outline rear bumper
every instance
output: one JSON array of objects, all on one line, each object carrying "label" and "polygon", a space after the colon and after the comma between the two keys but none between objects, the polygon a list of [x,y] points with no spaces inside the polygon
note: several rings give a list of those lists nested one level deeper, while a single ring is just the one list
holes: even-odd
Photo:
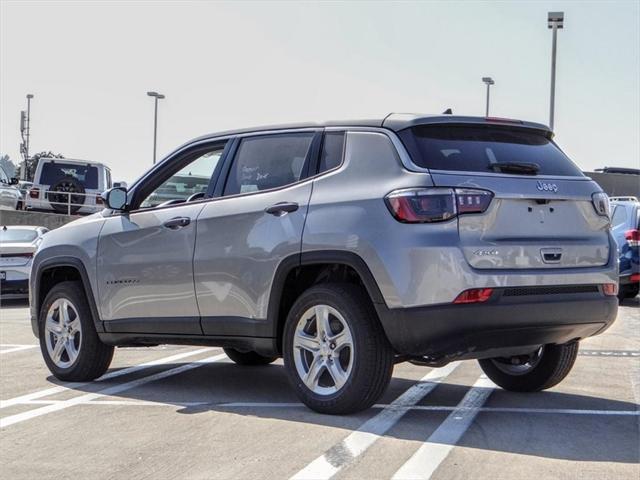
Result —
[{"label": "rear bumper", "polygon": [[28,279],[21,279],[19,280],[0,280],[0,290],[2,298],[28,297],[29,286]]},{"label": "rear bumper", "polygon": [[500,355],[523,353],[543,344],[560,344],[589,337],[602,332],[613,323],[617,315],[618,301],[615,296],[606,296],[599,289],[593,293],[547,293],[512,296],[505,295],[505,290],[495,291],[489,302],[473,304],[448,304],[425,307],[398,309],[390,309],[379,305],[378,312],[384,329],[391,344],[399,354],[414,356],[428,356],[434,359],[450,359],[488,358]]}]

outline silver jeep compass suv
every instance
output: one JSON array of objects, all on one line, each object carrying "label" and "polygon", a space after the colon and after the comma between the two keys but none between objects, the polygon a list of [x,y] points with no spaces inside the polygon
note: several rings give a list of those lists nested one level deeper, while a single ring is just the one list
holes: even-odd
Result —
[{"label": "silver jeep compass suv", "polygon": [[354,412],[371,406],[388,386],[394,363],[408,361],[437,368],[455,360],[476,359],[493,382],[511,391],[536,391],[557,385],[571,370],[581,339],[601,333],[616,319],[617,256],[610,230],[608,198],[596,183],[585,177],[552,140],[552,133],[544,125],[506,119],[392,114],[380,120],[294,125],[224,132],[196,139],[175,150],[128,189],[114,188],[103,194],[109,209],[48,233],[35,256],[31,281],[32,324],[48,367],[59,380],[85,381],[100,377],[109,367],[115,346],[182,344],[221,346],[237,365],[268,364],[281,356],[296,394],[312,409],[326,413]]}]

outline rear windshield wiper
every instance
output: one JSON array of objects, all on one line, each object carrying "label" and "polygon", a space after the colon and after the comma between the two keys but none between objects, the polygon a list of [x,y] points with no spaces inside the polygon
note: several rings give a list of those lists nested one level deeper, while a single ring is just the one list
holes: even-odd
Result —
[{"label": "rear windshield wiper", "polygon": [[495,172],[510,173],[519,174],[534,175],[538,173],[540,169],[539,165],[534,163],[514,162],[498,162],[494,163],[490,163],[488,168]]}]

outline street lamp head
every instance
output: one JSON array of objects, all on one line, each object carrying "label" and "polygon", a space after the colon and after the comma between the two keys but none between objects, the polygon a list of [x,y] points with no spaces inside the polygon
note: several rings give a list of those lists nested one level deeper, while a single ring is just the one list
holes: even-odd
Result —
[{"label": "street lamp head", "polygon": [[35,97],[34,96],[33,94],[27,94],[26,97],[27,99],[31,99]]},{"label": "street lamp head", "polygon": [[548,28],[550,29],[554,27],[554,25],[557,29],[561,29],[563,28],[564,18],[564,12],[548,12]]},{"label": "street lamp head", "polygon": [[164,99],[165,97],[165,95],[163,94],[158,94],[157,97],[159,99]]},{"label": "street lamp head", "polygon": [[493,85],[495,84],[494,80],[490,77],[482,77],[482,80],[485,84],[489,85]]},{"label": "street lamp head", "polygon": [[154,97],[158,99],[162,99],[166,97],[164,95],[154,91],[149,91],[151,92],[147,92],[147,95],[151,97]]}]

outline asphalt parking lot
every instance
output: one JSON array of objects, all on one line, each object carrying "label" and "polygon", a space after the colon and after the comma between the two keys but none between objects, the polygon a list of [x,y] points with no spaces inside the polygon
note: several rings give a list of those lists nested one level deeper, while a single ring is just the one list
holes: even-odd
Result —
[{"label": "asphalt parking lot", "polygon": [[533,394],[516,394],[499,390],[483,376],[476,362],[465,362],[434,370],[405,363],[396,366],[390,387],[377,407],[356,415],[339,417],[316,414],[300,404],[289,386],[281,362],[265,367],[241,367],[231,363],[218,348],[171,346],[117,349],[111,369],[100,381],[88,384],[60,383],[48,373],[30,328],[26,305],[17,303],[2,306],[0,318],[0,353],[1,415],[0,455],[3,479],[61,478],[194,478],[285,479],[290,478],[385,479],[422,478],[445,479],[489,478],[496,479],[582,478],[631,479],[640,477],[640,310],[637,298],[621,306],[616,324],[603,335],[584,342],[576,366],[564,382],[549,391]]}]

